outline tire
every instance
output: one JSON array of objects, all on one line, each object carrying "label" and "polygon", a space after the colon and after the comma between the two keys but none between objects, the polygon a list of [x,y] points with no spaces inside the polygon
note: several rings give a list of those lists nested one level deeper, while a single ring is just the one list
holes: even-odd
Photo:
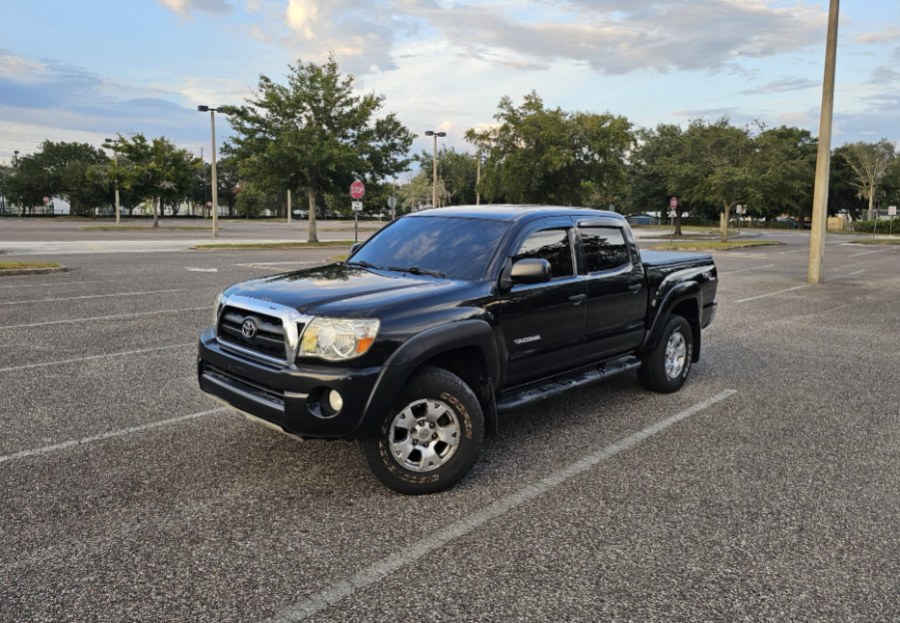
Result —
[{"label": "tire", "polygon": [[481,407],[474,393],[459,377],[442,368],[426,367],[413,374],[386,417],[378,435],[362,440],[361,449],[371,471],[387,487],[400,493],[413,495],[432,493],[447,489],[464,477],[476,461],[482,445],[484,433],[484,420]]},{"label": "tire", "polygon": [[641,358],[642,364],[638,371],[639,379],[644,387],[657,392],[670,393],[679,390],[686,380],[691,369],[693,350],[693,337],[690,325],[684,317],[672,314],[667,320],[660,339],[654,348]]}]

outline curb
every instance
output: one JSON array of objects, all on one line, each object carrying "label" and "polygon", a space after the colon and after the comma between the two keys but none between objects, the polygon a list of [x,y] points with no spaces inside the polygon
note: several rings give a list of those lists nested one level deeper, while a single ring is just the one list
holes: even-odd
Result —
[{"label": "curb", "polygon": [[63,272],[67,272],[68,268],[64,266],[51,268],[14,269],[0,269],[0,277],[9,276],[27,275],[56,273]]}]

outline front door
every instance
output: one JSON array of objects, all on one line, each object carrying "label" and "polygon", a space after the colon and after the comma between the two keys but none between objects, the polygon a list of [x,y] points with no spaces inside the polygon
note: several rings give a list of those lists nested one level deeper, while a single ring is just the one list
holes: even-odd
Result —
[{"label": "front door", "polygon": [[551,282],[514,285],[509,292],[501,294],[499,304],[499,322],[507,355],[503,386],[507,387],[536,379],[570,367],[584,357],[584,334],[586,318],[586,297],[585,280],[575,273],[574,234],[568,219],[548,219],[527,232],[524,238],[515,246],[511,261],[527,258],[547,259],[551,266]]}]

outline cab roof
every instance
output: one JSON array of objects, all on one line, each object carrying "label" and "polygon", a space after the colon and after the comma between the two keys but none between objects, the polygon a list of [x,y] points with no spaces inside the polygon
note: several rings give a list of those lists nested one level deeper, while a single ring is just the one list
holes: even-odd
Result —
[{"label": "cab roof", "polygon": [[521,219],[528,220],[552,216],[564,216],[624,219],[620,214],[610,211],[559,206],[504,204],[456,206],[440,208],[432,208],[412,213],[406,216],[416,217],[421,216],[436,216],[456,218],[472,218],[507,221],[512,221]]}]

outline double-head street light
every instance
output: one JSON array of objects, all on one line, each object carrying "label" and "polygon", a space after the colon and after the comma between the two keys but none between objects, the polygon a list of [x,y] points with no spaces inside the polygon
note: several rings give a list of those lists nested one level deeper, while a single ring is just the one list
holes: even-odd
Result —
[{"label": "double-head street light", "polygon": [[425,132],[425,136],[434,136],[433,159],[433,196],[432,207],[437,207],[437,139],[440,137],[445,137],[447,136],[446,132],[437,132],[430,130]]},{"label": "double-head street light", "polygon": [[115,214],[116,224],[120,225],[120,197],[118,181],[117,151],[114,146],[116,145],[117,141],[107,137],[104,141],[105,144],[110,146],[113,151],[114,161],[116,169],[115,178]]},{"label": "double-head street light", "polygon": [[216,150],[215,133],[215,125],[214,116],[218,109],[202,105],[198,105],[197,110],[201,112],[210,112],[211,126],[211,143],[212,147],[211,158],[211,184],[212,206],[212,233],[213,237],[218,237],[217,214],[218,209],[217,196]]}]

